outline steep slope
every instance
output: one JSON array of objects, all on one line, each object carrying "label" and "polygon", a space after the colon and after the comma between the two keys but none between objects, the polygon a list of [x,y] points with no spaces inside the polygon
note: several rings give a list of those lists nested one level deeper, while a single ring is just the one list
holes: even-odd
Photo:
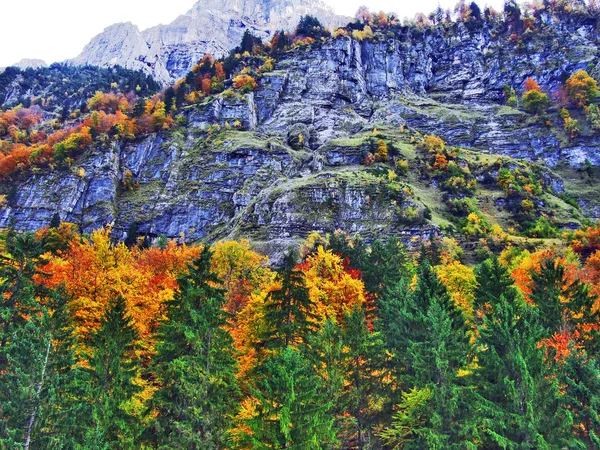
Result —
[{"label": "steep slope", "polygon": [[[598,61],[595,24],[564,20],[531,36],[524,50],[518,46],[485,23],[470,27],[461,22],[424,30],[413,27],[388,27],[363,40],[344,35],[285,53],[270,72],[262,73],[258,89],[245,95],[231,90],[180,110],[177,128],[132,142],[115,141],[95,146],[69,169],[31,175],[13,185],[0,219],[0,226],[7,226],[12,219],[18,229],[35,229],[47,224],[57,211],[63,220],[77,222],[85,232],[107,223],[111,224],[122,238],[134,222],[142,235],[177,237],[183,234],[187,240],[245,236],[264,243],[269,252],[315,230],[326,232],[339,228],[369,236],[399,234],[407,239],[456,228],[475,238],[495,224],[526,233],[542,215],[559,227],[576,227],[583,218],[571,196],[579,197],[584,212],[593,217],[600,217],[597,186],[577,172],[585,163],[591,165],[591,176],[598,175],[600,138],[593,130],[582,128],[580,136],[568,136],[555,109],[542,118],[504,105],[504,85],[514,86],[521,92],[524,80],[533,75],[545,91],[552,92],[562,85],[566,75],[584,67],[596,74]],[[448,144],[432,155],[425,139],[428,134],[440,135]],[[371,165],[365,163],[384,143],[387,154]],[[137,185],[126,187],[123,182],[125,172],[130,171]],[[588,186],[587,192],[564,190],[582,183]],[[514,177],[510,186],[500,180],[503,173]]]},{"label": "steep slope", "polygon": [[152,78],[142,73],[117,67],[111,68],[102,68],[91,66],[80,66],[74,67],[56,63],[48,67],[21,69],[13,67],[9,68],[0,74],[0,108],[7,109],[22,105],[26,107],[37,105],[47,114],[49,118],[61,115],[67,117],[72,113],[77,110],[97,91],[107,91],[112,88],[121,92],[137,91],[141,95],[153,94],[158,91],[160,87]]},{"label": "steep slope", "polygon": [[163,83],[167,83],[185,75],[206,52],[218,56],[223,56],[240,42],[245,30],[249,30],[257,36],[266,39],[278,30],[293,30],[302,15],[311,14],[317,17],[325,24],[333,26],[347,23],[348,18],[336,16],[331,9],[319,0],[279,0],[275,1],[255,0],[238,0],[234,1],[212,0],[200,0],[184,15],[180,16],[168,25],[160,25],[140,32],[138,28],[130,23],[115,24],[107,28],[87,45],[79,56],[70,62],[76,65],[85,65],[110,66],[117,65],[136,70],[141,70]]}]

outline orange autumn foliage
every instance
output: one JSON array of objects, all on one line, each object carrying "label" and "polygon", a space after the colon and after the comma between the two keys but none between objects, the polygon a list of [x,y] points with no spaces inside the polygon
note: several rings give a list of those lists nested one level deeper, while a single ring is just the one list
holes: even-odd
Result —
[{"label": "orange autumn foliage", "polygon": [[25,140],[29,135],[29,131],[35,126],[39,124],[42,118],[42,111],[37,105],[30,108],[23,108],[21,105],[6,111],[0,111],[0,137],[9,134],[12,139]]},{"label": "orange autumn foliage", "polygon": [[282,288],[274,279],[261,291],[257,293],[253,293],[247,301],[244,307],[235,317],[236,326],[231,329],[231,334],[234,341],[234,345],[238,353],[238,360],[239,368],[238,377],[243,379],[256,364],[258,356],[257,345],[261,342],[266,330],[265,319],[265,309],[267,297],[271,291]]},{"label": "orange autumn foliage", "polygon": [[241,74],[233,77],[233,86],[235,89],[239,89],[247,91],[251,91],[256,89],[257,85],[256,81],[252,76],[245,74]]},{"label": "orange autumn foliage", "polygon": [[538,344],[538,348],[544,348],[545,350],[547,359],[551,357],[557,362],[564,362],[573,349],[579,348],[582,346],[577,343],[580,338],[578,331],[570,332],[564,329],[563,331],[556,333],[550,338],[542,339]]},{"label": "orange autumn foliage", "polygon": [[88,101],[87,106],[89,110],[102,111],[113,113],[118,111],[126,113],[131,112],[132,108],[131,103],[131,97],[129,98],[125,95],[121,93],[104,93],[98,90],[93,97]]},{"label": "orange autumn foliage", "polygon": [[437,153],[435,157],[435,161],[432,167],[434,169],[432,170],[441,171],[445,171],[448,167],[448,163],[447,159],[445,155],[441,153]]},{"label": "orange autumn foliage", "polygon": [[577,264],[570,255],[557,254],[556,250],[550,250],[544,250],[532,253],[526,251],[522,253],[521,258],[516,267],[512,270],[511,275],[516,287],[522,292],[526,300],[530,301],[529,296],[531,292],[532,279],[531,272],[539,272],[542,262],[549,259],[554,261],[557,264],[563,265],[566,269],[566,283],[571,284],[579,277]]},{"label": "orange autumn foliage", "polygon": [[580,273],[582,281],[586,282],[590,287],[590,292],[596,299],[594,306],[594,310],[600,310],[600,250],[596,250],[586,261]]},{"label": "orange autumn foliage", "polygon": [[580,229],[566,234],[566,238],[569,242],[574,251],[584,256],[585,257],[600,249],[600,221],[593,226],[590,226],[584,229]]},{"label": "orange autumn foliage", "polygon": [[201,88],[202,92],[206,95],[210,95],[211,91],[211,79],[207,77],[201,79]]},{"label": "orange autumn foliage", "polygon": [[151,133],[172,127],[174,123],[172,117],[166,114],[164,102],[157,96],[146,101],[144,114],[138,118],[129,117],[132,109],[128,97],[122,94],[105,94],[98,91],[88,105],[93,112],[77,124],[60,129],[48,136],[42,131],[30,130],[42,119],[38,109],[25,110],[16,108],[0,114],[0,138],[4,137],[9,139],[0,139],[0,179],[6,179],[33,166],[43,167],[56,160],[62,161],[67,157],[72,158],[92,144],[96,136],[109,134],[122,139],[132,139],[140,134]]},{"label": "orange autumn foliage", "polygon": [[113,244],[110,238],[110,227],[93,231],[89,238],[74,239],[69,244],[69,249],[58,256],[50,256],[50,261],[40,269],[50,277],[39,280],[49,287],[57,287],[63,285],[72,299],[70,304],[74,317],[77,335],[85,342],[89,339],[90,333],[97,328],[109,302],[118,296],[123,296],[140,338],[141,354],[146,356],[152,352],[154,344],[154,334],[163,314],[165,301],[172,299],[177,286],[176,278],[187,270],[187,263],[199,255],[199,247],[178,246],[172,241],[163,250],[155,248],[143,250],[137,248],[129,249],[123,243]]},{"label": "orange autumn foliage", "polygon": [[541,92],[541,89],[538,83],[532,78],[528,78],[524,83],[525,87],[525,92],[533,91],[537,91]]},{"label": "orange autumn foliage", "polygon": [[11,153],[4,155],[5,154],[0,155],[0,178],[2,178],[2,174],[11,174],[29,165],[29,158],[33,151],[33,148],[20,144],[13,144]]},{"label": "orange autumn foliage", "polygon": [[565,83],[565,89],[567,94],[572,102],[581,108],[588,106],[593,99],[598,93],[598,82],[584,70],[578,70],[567,79]]},{"label": "orange autumn foliage", "polygon": [[253,293],[258,293],[267,288],[273,281],[275,274],[268,266],[268,258],[252,250],[250,243],[246,238],[240,241],[217,242],[212,248],[213,253],[212,260],[212,268],[222,282],[226,293],[227,304],[226,309],[230,312],[235,314],[243,309]]}]

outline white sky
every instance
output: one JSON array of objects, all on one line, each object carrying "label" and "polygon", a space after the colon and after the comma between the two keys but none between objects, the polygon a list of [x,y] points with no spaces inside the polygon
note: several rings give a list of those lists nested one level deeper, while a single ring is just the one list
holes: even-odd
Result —
[{"label": "white sky", "polygon": [[[43,59],[48,63],[65,60],[77,56],[88,42],[105,28],[113,23],[131,21],[142,30],[161,23],[166,24],[188,11],[196,0],[97,0],[93,1],[81,0],[0,0],[0,67],[16,63],[23,58]],[[371,11],[396,12],[399,17],[411,17],[418,12],[430,13],[440,3],[442,7],[453,7],[457,0],[422,0],[418,1],[400,0],[326,0],[338,14],[353,16],[359,6],[366,4]],[[503,0],[477,0],[481,7],[486,2],[500,9]]]}]

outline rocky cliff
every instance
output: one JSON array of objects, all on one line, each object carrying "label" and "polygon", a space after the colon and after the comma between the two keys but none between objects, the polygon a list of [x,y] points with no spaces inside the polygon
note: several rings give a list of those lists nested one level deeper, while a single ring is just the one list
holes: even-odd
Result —
[{"label": "rocky cliff", "polygon": [[[340,228],[370,237],[393,233],[409,237],[433,233],[455,225],[452,205],[468,196],[489,220],[509,227],[517,220],[510,200],[495,183],[500,165],[520,175],[534,171],[544,190],[535,201],[536,214],[544,214],[561,226],[576,226],[583,215],[564,201],[566,193],[577,198],[586,215],[600,217],[597,187],[576,172],[584,164],[600,166],[600,138],[591,131],[572,139],[565,135],[560,117],[553,111],[544,119],[504,105],[503,89],[506,84],[521,90],[525,79],[533,75],[546,92],[556,91],[567,75],[583,67],[598,75],[598,37],[594,24],[574,22],[548,26],[520,48],[484,25],[470,28],[461,23],[425,30],[402,26],[361,41],[345,35],[286,53],[271,72],[264,73],[254,93],[212,97],[180,112],[181,127],[133,142],[112,142],[91,149],[72,169],[32,175],[15,186],[0,219],[0,227],[13,221],[18,229],[35,229],[48,224],[57,210],[62,219],[78,223],[86,231],[110,222],[122,238],[133,222],[141,233],[150,236],[184,237],[189,240],[247,236],[271,251],[314,230],[325,232]],[[464,180],[476,183],[477,194],[457,194],[427,169],[426,155],[417,145],[423,135],[432,133],[443,137],[449,145],[460,147],[456,160]],[[365,158],[376,150],[379,140],[388,144],[392,161],[405,161],[408,170],[397,170],[388,164],[363,165]],[[125,190],[121,181],[126,170],[131,172],[139,187]]]},{"label": "rocky cliff", "polygon": [[168,25],[161,25],[142,31],[131,23],[121,23],[110,26],[92,40],[78,57],[70,62],[75,65],[95,65],[103,67],[118,65],[129,69],[140,70],[151,75],[158,81],[166,84],[186,75],[195,63],[207,52],[219,57],[224,55],[239,44],[245,31],[248,30],[260,38],[267,39],[277,30],[293,30],[302,16],[306,14],[312,14],[329,26],[345,24],[350,19],[335,15],[331,9],[319,0],[281,0],[275,1],[253,0],[200,0],[184,15],[180,16]]}]

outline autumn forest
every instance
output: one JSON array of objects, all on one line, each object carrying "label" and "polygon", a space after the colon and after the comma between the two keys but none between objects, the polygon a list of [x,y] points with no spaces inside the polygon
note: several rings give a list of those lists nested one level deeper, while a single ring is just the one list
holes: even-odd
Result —
[{"label": "autumn forest", "polygon": [[40,69],[8,67],[0,78],[0,449],[397,450],[600,450],[600,204],[598,200],[600,113],[600,2],[568,0],[505,3],[503,12],[460,0],[453,11],[440,9],[408,20],[362,8],[346,27],[330,28],[311,15],[302,16],[295,31],[276,31],[264,42],[247,27],[228,55],[205,55],[169,85],[160,85],[147,74],[119,67],[54,65]]},{"label": "autumn forest", "polygon": [[409,249],[393,238],[367,245],[362,239],[338,232],[324,237],[313,232],[296,253],[289,251],[277,266],[252,249],[248,241],[218,242],[211,247],[189,246],[160,238],[149,247],[142,238],[128,244],[113,242],[110,227],[81,236],[72,224],[56,222],[34,234],[9,231],[2,234],[0,360],[3,387],[0,391],[0,447],[5,448],[195,448],[199,449],[334,448],[485,448],[597,448],[600,444],[598,302],[600,279],[600,225],[565,235],[563,244],[533,252],[510,248],[472,268],[462,263],[463,252],[453,238],[427,240]]}]

